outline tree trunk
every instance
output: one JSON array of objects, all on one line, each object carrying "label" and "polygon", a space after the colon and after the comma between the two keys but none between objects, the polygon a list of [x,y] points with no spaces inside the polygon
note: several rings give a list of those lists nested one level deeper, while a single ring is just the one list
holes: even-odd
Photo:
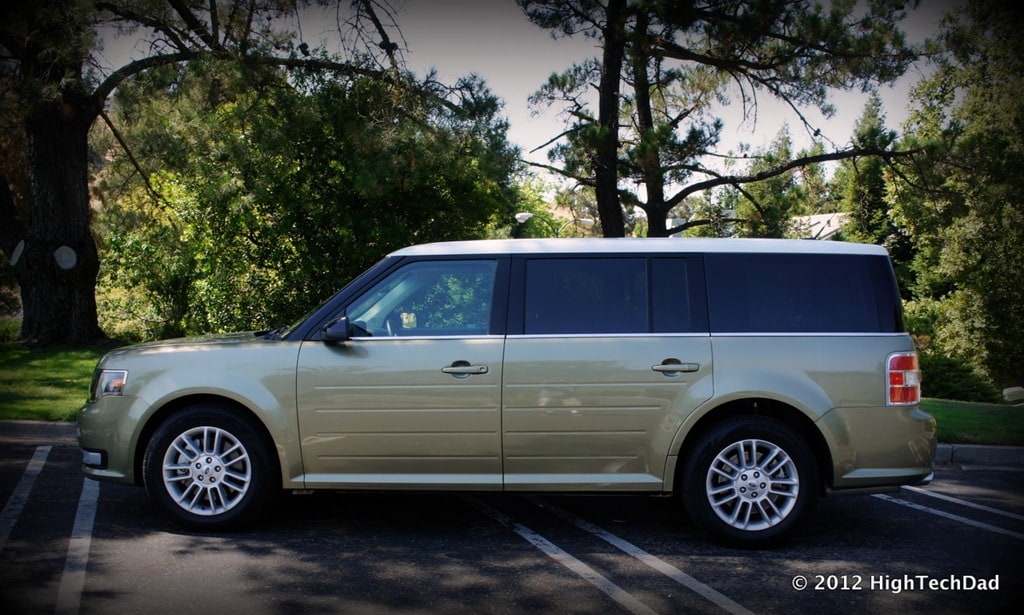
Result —
[{"label": "tree trunk", "polygon": [[633,42],[630,47],[637,122],[640,144],[639,148],[642,153],[639,159],[639,168],[647,194],[646,204],[640,205],[647,215],[648,225],[647,237],[667,237],[665,193],[665,177],[660,155],[662,144],[651,142],[656,139],[653,111],[650,94],[651,86],[647,68],[652,55],[648,38],[649,16],[644,10],[637,13]]},{"label": "tree trunk", "polygon": [[18,59],[17,90],[25,105],[24,128],[27,141],[28,199],[20,217],[8,192],[0,201],[0,245],[11,259],[21,293],[23,318],[20,336],[26,342],[39,345],[90,344],[106,339],[98,325],[95,290],[99,267],[97,248],[90,231],[88,175],[88,132],[103,102],[91,94],[82,76],[88,40],[88,23],[76,3],[58,2],[44,12],[32,13],[40,20],[29,34],[15,28],[3,37]]},{"label": "tree trunk", "polygon": [[21,290],[23,318],[20,336],[26,342],[39,345],[92,344],[106,339],[98,324],[95,294],[95,286],[99,268],[97,248],[89,229],[90,215],[89,209],[87,139],[91,116],[88,98],[73,99],[66,96],[26,119],[26,129],[29,142],[28,161],[31,180],[30,201],[25,223],[18,220],[9,193],[5,196],[0,222],[6,228],[4,246],[9,258],[18,255],[13,267]]},{"label": "tree trunk", "polygon": [[625,224],[617,189],[618,171],[618,149],[619,145],[618,130],[620,107],[620,82],[625,46],[626,0],[610,0],[607,9],[607,20],[603,33],[602,73],[599,88],[599,124],[602,130],[601,142],[596,153],[595,166],[596,198],[604,237],[625,237]]}]

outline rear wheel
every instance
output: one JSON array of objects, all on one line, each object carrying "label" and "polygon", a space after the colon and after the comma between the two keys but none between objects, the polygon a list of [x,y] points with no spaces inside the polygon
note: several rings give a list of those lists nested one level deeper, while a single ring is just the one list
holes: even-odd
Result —
[{"label": "rear wheel", "polygon": [[691,451],[685,460],[682,493],[687,510],[694,522],[704,529],[731,542],[752,545],[776,539],[791,531],[817,500],[818,474],[814,458],[807,444],[791,429],[779,421],[762,416],[748,416],[731,419],[713,427]]},{"label": "rear wheel", "polygon": [[248,421],[221,407],[204,405],[188,408],[173,415],[158,429],[150,441],[145,454],[143,470],[145,485],[150,496],[165,512],[186,525],[209,529],[231,529],[251,521],[262,511],[275,491],[274,468],[268,448],[259,434]]}]

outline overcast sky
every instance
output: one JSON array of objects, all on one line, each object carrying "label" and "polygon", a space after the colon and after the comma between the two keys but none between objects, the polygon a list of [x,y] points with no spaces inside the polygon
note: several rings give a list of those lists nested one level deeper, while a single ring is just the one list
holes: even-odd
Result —
[{"label": "overcast sky", "polygon": [[[397,19],[408,47],[405,57],[411,68],[420,75],[431,68],[437,68],[442,78],[453,80],[461,75],[476,73],[484,78],[493,92],[505,101],[505,111],[511,123],[511,140],[523,148],[524,156],[537,161],[547,161],[542,152],[530,155],[530,151],[564,130],[564,124],[553,109],[532,115],[526,99],[541,86],[552,72],[560,72],[576,61],[601,54],[596,41],[582,37],[553,39],[550,33],[530,23],[513,0],[397,0],[394,4],[398,9]],[[793,113],[761,97],[757,124],[742,121],[739,101],[722,111],[726,123],[722,142],[725,149],[736,148],[741,141],[758,146],[771,142],[784,122],[788,123],[797,147],[809,144],[809,139]],[[818,121],[823,133],[841,146],[849,140],[853,124],[863,111],[868,96],[856,91],[836,94],[833,99],[838,114],[831,120],[823,120],[814,110],[806,112],[809,118]],[[903,23],[911,41],[920,41],[936,32],[939,16],[954,0],[922,0],[921,7]],[[883,87],[880,92],[886,107],[887,125],[896,129],[906,117],[906,97],[909,86],[920,78],[920,69],[912,69],[896,87]]]},{"label": "overcast sky", "polygon": [[[549,32],[531,24],[513,0],[391,0],[404,41],[403,57],[419,77],[436,68],[442,81],[454,82],[458,77],[474,73],[483,78],[494,93],[504,101],[504,110],[510,122],[510,140],[522,148],[525,158],[546,163],[545,152],[529,153],[565,129],[565,124],[555,109],[531,110],[527,100],[554,72],[560,72],[583,58],[600,56],[598,41],[582,37],[554,39]],[[756,124],[742,121],[738,100],[720,114],[725,123],[721,150],[735,149],[743,142],[758,147],[772,141],[784,123],[788,123],[796,147],[809,145],[809,138],[792,112],[761,96]],[[836,93],[833,100],[838,112],[834,118],[826,121],[813,110],[806,110],[807,117],[840,147],[849,141],[854,122],[862,113],[867,97],[859,92]],[[939,17],[955,0],[922,0],[920,9],[912,12],[903,25],[911,41],[920,41],[936,32]],[[897,128],[906,117],[906,94],[909,87],[921,77],[920,69],[912,68],[896,87],[881,88],[889,128]],[[316,45],[336,30],[335,20],[307,14],[297,23],[306,42]],[[122,41],[108,41],[106,54],[114,66],[119,66],[131,45]],[[144,54],[147,49],[136,47],[136,55]]]}]

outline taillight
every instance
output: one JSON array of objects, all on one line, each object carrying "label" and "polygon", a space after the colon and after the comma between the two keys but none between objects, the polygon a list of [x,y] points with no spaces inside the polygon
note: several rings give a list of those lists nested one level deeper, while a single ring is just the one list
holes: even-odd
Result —
[{"label": "taillight", "polygon": [[887,359],[886,370],[887,393],[886,398],[887,405],[913,405],[920,402],[920,395],[921,373],[919,367],[917,352],[901,352],[890,354]]}]

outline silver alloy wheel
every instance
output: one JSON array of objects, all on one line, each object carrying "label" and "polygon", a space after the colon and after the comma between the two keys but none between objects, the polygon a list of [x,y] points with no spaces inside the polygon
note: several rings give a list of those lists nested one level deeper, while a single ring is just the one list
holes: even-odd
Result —
[{"label": "silver alloy wheel", "polygon": [[759,531],[772,527],[786,519],[796,506],[800,490],[799,477],[795,463],[782,448],[768,441],[757,439],[745,439],[729,445],[719,452],[709,467],[706,478],[706,495],[716,515],[729,526],[743,531]]},{"label": "silver alloy wheel", "polygon": [[174,502],[185,511],[200,516],[218,515],[230,510],[239,504],[248,492],[253,476],[253,469],[248,452],[240,440],[226,430],[211,426],[200,426],[191,428],[177,436],[167,449],[162,460],[162,482]]}]

